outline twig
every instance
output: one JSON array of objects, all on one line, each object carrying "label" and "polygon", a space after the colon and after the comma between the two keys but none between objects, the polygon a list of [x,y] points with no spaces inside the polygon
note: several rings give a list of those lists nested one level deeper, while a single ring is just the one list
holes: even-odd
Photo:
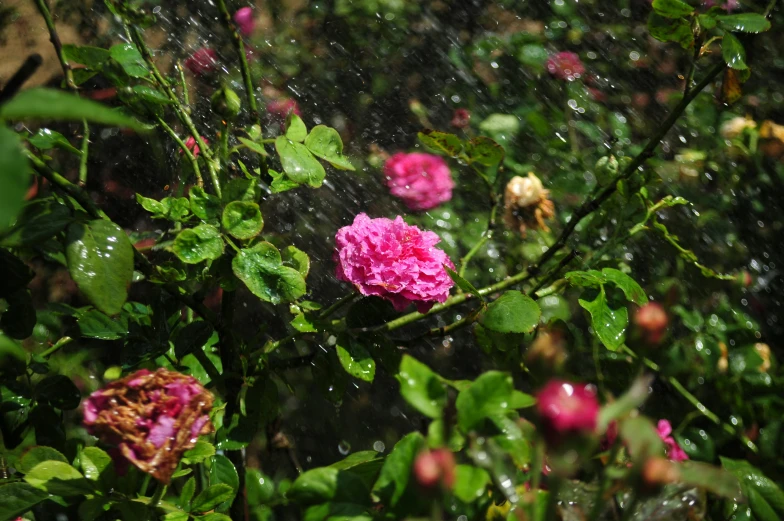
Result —
[{"label": "twig", "polygon": [[191,164],[197,179],[197,186],[202,187],[204,186],[201,172],[198,165],[198,161],[196,157],[175,132],[160,116],[156,116],[156,120],[161,127],[179,146],[184,155],[187,157]]},{"label": "twig", "polygon": [[352,302],[357,298],[361,296],[358,292],[353,292],[346,295],[327,308],[318,315],[318,318],[323,320],[327,318],[343,306],[348,304]]},{"label": "twig", "polygon": [[47,358],[66,345],[67,345],[73,341],[73,338],[66,336],[61,338],[53,345],[42,353],[39,355],[43,358]]},{"label": "twig", "polygon": [[37,70],[43,62],[41,55],[36,53],[27,57],[21,66],[8,81],[2,91],[0,91],[0,104],[4,103],[16,94],[21,87]]},{"label": "twig", "polygon": [[69,89],[76,91],[77,87],[74,82],[72,69],[69,63],[63,54],[62,45],[58,35],[49,9],[46,0],[35,0],[39,11],[44,19],[50,36],[50,40],[63,70],[66,82]]},{"label": "twig", "polygon": [[78,182],[79,186],[84,187],[87,182],[87,164],[89,149],[90,130],[86,118],[83,122],[83,131],[84,135],[82,140],[79,170],[79,175]]},{"label": "twig", "polygon": [[460,259],[460,268],[458,274],[460,277],[464,277],[468,264],[473,257],[484,245],[488,241],[492,238],[496,225],[496,219],[498,207],[500,202],[498,197],[495,193],[491,184],[490,186],[491,192],[490,196],[491,200],[491,209],[487,227],[481,238],[469,251],[464,257]]}]

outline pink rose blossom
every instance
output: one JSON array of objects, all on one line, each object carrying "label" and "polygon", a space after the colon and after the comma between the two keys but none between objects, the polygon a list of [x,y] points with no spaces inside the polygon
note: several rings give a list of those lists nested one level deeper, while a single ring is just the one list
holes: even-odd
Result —
[{"label": "pink rose blossom", "polygon": [[551,75],[560,80],[572,81],[582,76],[585,72],[585,68],[577,54],[568,51],[564,51],[551,55],[546,62],[546,68]]},{"label": "pink rose blossom", "polygon": [[451,126],[456,128],[463,129],[468,128],[470,124],[470,119],[471,115],[470,111],[464,108],[459,108],[454,110],[452,118],[450,122]]},{"label": "pink rose blossom", "polygon": [[637,310],[633,318],[633,322],[645,342],[654,345],[660,342],[666,331],[668,323],[668,317],[666,312],[662,306],[655,302],[649,302]]},{"label": "pink rose blossom", "polygon": [[197,76],[201,76],[213,73],[217,69],[218,63],[218,58],[217,54],[213,49],[207,48],[201,48],[193,53],[184,63],[185,67],[193,74]]},{"label": "pink rose blossom", "polygon": [[296,101],[290,98],[282,98],[284,99],[273,100],[267,103],[266,108],[268,114],[279,120],[285,120],[291,112],[300,117],[302,114]]},{"label": "pink rose blossom", "polygon": [[375,295],[390,301],[397,311],[402,311],[413,302],[420,312],[426,312],[437,302],[445,302],[454,283],[443,266],[455,267],[446,254],[434,246],[441,240],[435,233],[421,230],[415,226],[407,225],[400,216],[393,220],[382,218],[371,219],[365,213],[356,216],[352,225],[341,228],[337,233],[335,259],[337,263],[336,275],[338,279],[352,283],[362,295]]},{"label": "pink rose blossom", "polygon": [[670,422],[664,419],[658,421],[657,432],[664,443],[667,456],[671,461],[681,462],[689,459],[688,455],[682,449],[671,435],[672,429]]},{"label": "pink rose blossom", "polygon": [[[200,149],[194,137],[193,136],[189,136],[184,143],[187,149],[191,151],[194,157],[198,157],[200,153]],[[202,136],[202,140],[203,140],[205,144],[209,144],[209,141]],[[181,149],[179,153],[183,153]]]},{"label": "pink rose blossom", "polygon": [[152,372],[142,369],[91,394],[83,407],[83,422],[89,432],[113,447],[113,457],[121,464],[123,459],[165,483],[169,482],[183,452],[193,447],[199,435],[213,431],[208,414],[212,406],[213,396],[193,377],[162,369]]},{"label": "pink rose blossom", "polygon": [[547,434],[558,436],[570,432],[582,432],[593,433],[596,427],[599,404],[594,392],[590,386],[558,380],[551,380],[537,393],[537,409]]},{"label": "pink rose blossom", "polygon": [[441,157],[424,153],[396,153],[385,162],[384,169],[386,183],[392,195],[401,199],[409,209],[416,211],[423,211],[431,209],[451,199],[454,185],[449,167]]},{"label": "pink rose blossom", "polygon": [[252,7],[243,7],[236,11],[233,16],[233,19],[242,35],[249,36],[253,33],[255,26]]},{"label": "pink rose blossom", "polygon": [[414,476],[417,482],[422,488],[427,490],[432,489],[440,485],[449,490],[453,488],[456,476],[456,465],[454,455],[450,450],[441,448],[430,451],[424,451],[419,454],[414,461],[413,470]]}]

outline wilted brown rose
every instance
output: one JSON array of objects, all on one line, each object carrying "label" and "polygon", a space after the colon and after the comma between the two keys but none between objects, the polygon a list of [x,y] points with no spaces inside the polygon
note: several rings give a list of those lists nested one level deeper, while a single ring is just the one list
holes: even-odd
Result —
[{"label": "wilted brown rose", "polygon": [[549,190],[544,189],[542,182],[535,174],[529,173],[527,177],[515,176],[510,180],[505,189],[504,199],[505,207],[504,221],[507,226],[513,229],[517,228],[524,238],[528,228],[538,228],[548,232],[549,230],[544,221],[554,216],[555,209],[553,203],[549,198]]},{"label": "wilted brown rose", "polygon": [[183,453],[194,446],[199,436],[214,431],[208,415],[213,403],[213,396],[193,377],[159,368],[155,373],[143,370],[111,383],[106,387],[91,394],[84,406],[84,423],[90,433],[96,436],[106,443],[117,447],[122,455],[142,471],[150,474],[164,484],[168,483]]}]

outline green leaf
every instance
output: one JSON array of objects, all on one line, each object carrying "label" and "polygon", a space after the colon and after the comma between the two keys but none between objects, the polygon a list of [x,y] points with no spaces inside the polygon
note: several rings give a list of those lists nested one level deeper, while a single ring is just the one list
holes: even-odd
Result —
[{"label": "green leaf", "polygon": [[[3,240],[3,244],[8,247],[37,246],[64,230],[72,220],[70,208],[51,199],[43,200],[35,200],[25,205],[10,234]],[[0,195],[1,200],[4,195]],[[1,214],[4,209],[0,209]]]},{"label": "green leaf", "polygon": [[490,371],[481,375],[465,389],[459,393],[456,402],[458,424],[462,431],[466,433],[480,425],[483,420],[487,418],[492,419],[501,416],[505,416],[512,408],[513,383],[510,375],[496,371]]},{"label": "green leaf", "polygon": [[231,486],[224,484],[217,484],[209,487],[197,495],[192,504],[191,512],[205,512],[213,509],[225,501],[229,500],[235,495],[235,491]]},{"label": "green leaf", "polygon": [[86,478],[93,481],[99,481],[106,472],[114,469],[114,464],[110,456],[104,451],[97,447],[85,447],[82,451],[79,458],[82,469]]},{"label": "green leaf", "polygon": [[11,225],[24,205],[24,198],[29,182],[29,168],[28,161],[24,154],[19,136],[8,128],[0,126],[0,231],[4,230]]},{"label": "green leaf", "polygon": [[67,463],[59,461],[46,461],[38,464],[34,467],[24,476],[24,480],[28,483],[51,494],[68,497],[88,494],[93,493],[93,488],[89,481],[77,470]]},{"label": "green leaf", "polygon": [[767,18],[760,14],[752,13],[739,13],[741,14],[724,15],[720,15],[715,18],[725,29],[732,31],[736,31],[748,33],[757,33],[769,30],[771,25]]},{"label": "green leaf", "polygon": [[27,352],[17,343],[0,332],[0,375],[7,374],[18,374],[24,371],[27,358]]},{"label": "green leaf", "polygon": [[305,281],[301,274],[296,270],[283,265],[280,253],[273,245],[267,242],[261,242],[250,248],[241,250],[232,261],[232,268],[235,275],[242,280],[251,292],[262,300],[276,304],[295,300],[304,295],[306,291]]},{"label": "green leaf", "polygon": [[694,8],[681,0],[654,0],[652,6],[655,12],[662,16],[670,18],[680,18],[689,15],[694,12]]},{"label": "green leaf", "polygon": [[128,322],[125,317],[113,318],[95,309],[89,309],[75,314],[82,335],[89,338],[95,338],[103,340],[115,340],[123,338],[128,335]]},{"label": "green leaf", "polygon": [[81,121],[85,119],[91,122],[112,126],[127,127],[140,132],[145,131],[147,127],[136,120],[108,107],[84,98],[58,90],[43,88],[35,88],[27,90],[23,90],[6,103],[0,106],[0,119],[9,120],[54,120]]},{"label": "green leaf", "polygon": [[233,521],[230,517],[224,514],[214,512],[195,518],[201,521]]},{"label": "green leaf", "polygon": [[632,278],[628,275],[614,268],[603,268],[602,273],[606,280],[613,283],[621,289],[628,300],[640,306],[642,306],[648,303],[648,298],[645,292],[639,284]]},{"label": "green leaf", "polygon": [[311,130],[304,143],[308,150],[314,155],[328,162],[337,169],[354,171],[355,169],[346,156],[343,155],[343,144],[339,134],[335,129],[322,125],[318,125]]},{"label": "green leaf", "polygon": [[503,147],[488,137],[480,136],[467,142],[465,148],[465,153],[468,158],[468,163],[478,163],[481,165],[491,167],[499,164],[503,161],[505,154]]},{"label": "green leaf", "polygon": [[356,340],[347,335],[343,334],[338,336],[336,347],[337,356],[341,364],[347,373],[361,380],[373,383],[376,367],[375,361],[365,347]]},{"label": "green leaf", "polygon": [[612,351],[618,350],[624,342],[624,336],[625,330],[628,324],[628,310],[624,307],[617,309],[611,309],[607,303],[603,287],[594,301],[577,300],[579,304],[590,313],[592,321],[592,327],[603,345]]},{"label": "green leaf", "polygon": [[214,328],[210,323],[203,321],[195,321],[185,326],[178,334],[174,342],[175,350],[175,355],[178,360],[194,351],[203,349],[211,337],[214,332]]},{"label": "green leaf", "polygon": [[70,62],[83,65],[94,70],[100,70],[104,63],[110,59],[111,55],[109,50],[97,47],[89,46],[78,46],[70,44],[64,44],[62,48],[63,57]]},{"label": "green leaf", "polygon": [[316,326],[310,320],[305,314],[299,312],[295,317],[290,323],[293,328],[297,331],[305,333],[310,332],[317,332],[318,330]]},{"label": "green leaf", "polygon": [[337,502],[368,503],[369,498],[367,489],[361,479],[349,471],[343,471],[333,467],[321,467],[304,472],[294,482],[286,494],[289,499],[304,505],[328,502]]},{"label": "green leaf", "polygon": [[290,140],[301,143],[306,139],[308,133],[305,125],[301,118],[293,112],[290,112],[287,119],[285,136]]},{"label": "green leaf", "polygon": [[256,203],[243,201],[233,201],[226,206],[223,212],[222,219],[223,228],[231,235],[238,239],[251,239],[260,233],[263,227],[263,220],[259,206]]},{"label": "green leaf", "polygon": [[233,463],[224,455],[214,455],[210,460],[209,481],[210,485],[224,484],[230,486],[233,492],[232,496],[218,509],[221,510],[227,509],[230,505],[239,489],[239,477],[236,469]]},{"label": "green leaf", "polygon": [[690,23],[684,19],[670,19],[660,15],[655,12],[651,12],[648,19],[648,28],[652,37],[663,42],[675,42],[681,45],[685,50],[694,44],[694,35]]},{"label": "green leaf", "polygon": [[32,145],[41,150],[48,150],[55,147],[60,148],[80,157],[81,151],[71,145],[67,138],[60,133],[46,128],[42,128],[37,131],[36,134],[28,138],[28,140]]},{"label": "green leaf", "polygon": [[519,409],[533,407],[536,403],[536,399],[534,396],[515,390],[512,393],[510,408],[513,409]]},{"label": "green leaf", "polygon": [[184,453],[183,456],[187,463],[192,464],[200,463],[210,457],[216,454],[216,449],[214,445],[207,441],[201,439],[196,442],[195,446]]},{"label": "green leaf", "polygon": [[403,355],[396,379],[400,384],[400,394],[411,406],[424,415],[434,419],[442,418],[443,409],[446,404],[447,396],[446,388],[440,377],[424,364],[409,355]]},{"label": "green leaf", "polygon": [[317,188],[322,184],[326,176],[326,173],[323,167],[305,145],[290,140],[284,136],[278,136],[275,141],[275,146],[285,173],[290,180],[302,184],[307,184],[312,187]]},{"label": "green leaf", "polygon": [[221,203],[219,198],[211,194],[206,193],[202,187],[192,187],[189,192],[190,207],[194,215],[203,221],[211,223],[217,221],[221,213],[220,207]]},{"label": "green leaf", "polygon": [[185,229],[177,236],[171,249],[179,259],[188,264],[196,264],[206,260],[216,260],[224,253],[224,244],[219,231],[213,226],[206,224],[202,224],[190,229]]},{"label": "green leaf", "polygon": [[678,464],[679,482],[700,488],[717,495],[738,501],[742,496],[738,478],[728,471],[708,464],[694,461],[688,461]]},{"label": "green leaf", "polygon": [[746,62],[746,54],[743,46],[739,39],[730,33],[725,33],[725,34],[722,40],[722,57],[729,67],[740,70],[748,69]]},{"label": "green leaf", "polygon": [[490,482],[490,475],[483,469],[467,465],[456,465],[455,474],[455,482],[453,492],[457,498],[466,503],[472,503],[483,496],[487,486]]},{"label": "green leaf", "polygon": [[142,56],[133,43],[124,43],[112,46],[109,51],[111,58],[118,62],[125,72],[130,76],[136,78],[143,78],[149,76],[149,71]]},{"label": "green leaf", "polygon": [[246,138],[238,137],[239,141],[252,151],[257,153],[265,157],[269,155],[262,144],[258,143]]},{"label": "green leaf", "polygon": [[67,232],[66,255],[68,267],[72,278],[80,290],[97,309],[111,316],[119,313],[126,300],[133,273],[133,248],[125,232],[117,225],[110,221],[99,219],[84,223],[74,223],[69,226]]},{"label": "green leaf", "polygon": [[178,500],[178,505],[186,511],[190,511],[191,505],[192,500],[194,496],[196,487],[196,482],[194,477],[190,477],[185,483],[182,487]]},{"label": "green leaf", "polygon": [[174,102],[160,90],[144,85],[136,85],[127,89],[123,89],[120,93],[125,98],[133,102],[136,101],[156,105],[168,105]]},{"label": "green leaf", "polygon": [[310,269],[310,258],[306,253],[292,245],[285,247],[281,252],[281,256],[283,265],[295,269],[301,274],[303,278],[306,278]]},{"label": "green leaf", "polygon": [[6,295],[10,295],[26,287],[30,281],[34,278],[34,274],[26,264],[17,257],[4,249],[0,248],[0,273],[3,273],[3,277],[0,277],[0,298],[4,298]]},{"label": "green leaf", "polygon": [[664,445],[656,429],[649,419],[641,416],[624,419],[619,426],[619,436],[624,442],[628,450],[631,457],[634,462],[643,462],[648,458],[654,456],[662,456],[664,453]]},{"label": "green leaf", "polygon": [[457,136],[453,134],[438,131],[430,129],[426,129],[417,135],[421,143],[431,150],[440,153],[444,154],[450,157],[457,158],[463,151],[464,146],[462,140]]},{"label": "green leaf", "polygon": [[0,519],[7,520],[13,519],[26,513],[36,505],[50,497],[47,493],[26,483],[18,482],[14,482],[0,485]]},{"label": "green leaf", "polygon": [[70,410],[75,409],[79,406],[81,399],[81,393],[71,379],[63,375],[54,375],[45,378],[36,384],[35,391],[39,398],[46,400],[54,407],[64,410]]},{"label": "green leaf", "polygon": [[730,472],[739,480],[743,494],[749,499],[753,513],[758,519],[765,520],[781,519],[784,514],[784,494],[775,481],[771,480],[758,468],[743,460],[736,460],[720,457],[722,467]]},{"label": "green leaf", "polygon": [[25,452],[19,460],[16,469],[23,474],[27,474],[38,464],[45,461],[59,461],[65,463],[69,463],[62,453],[53,448],[45,446],[34,446]]},{"label": "green leaf", "polygon": [[510,290],[488,305],[487,310],[480,315],[479,322],[482,326],[490,330],[501,333],[529,333],[538,325],[541,314],[541,310],[534,300],[520,292],[515,290]]},{"label": "green leaf", "polygon": [[381,499],[382,503],[390,507],[394,507],[402,497],[408,485],[412,472],[412,466],[418,453],[426,447],[426,441],[420,432],[412,432],[403,437],[395,446],[392,451],[386,458],[378,479],[372,490],[373,494]]},{"label": "green leaf", "polygon": [[300,183],[293,181],[288,178],[283,174],[271,169],[268,171],[273,178],[273,182],[271,183],[270,188],[272,193],[279,193],[283,192],[299,187]]},{"label": "green leaf", "polygon": [[15,339],[22,340],[31,336],[37,321],[36,311],[30,291],[26,289],[21,289],[11,294],[6,294],[4,298],[6,302],[7,308],[0,316],[0,327],[7,336]]},{"label": "green leaf", "polygon": [[462,277],[448,266],[444,264],[444,268],[447,272],[450,277],[461,290],[465,292],[473,295],[477,298],[483,302],[485,302],[485,299],[473,285],[468,281]]},{"label": "green leaf", "polygon": [[247,499],[249,504],[255,506],[268,503],[274,497],[275,491],[275,484],[271,477],[264,474],[258,469],[250,468],[246,470],[246,477]]}]

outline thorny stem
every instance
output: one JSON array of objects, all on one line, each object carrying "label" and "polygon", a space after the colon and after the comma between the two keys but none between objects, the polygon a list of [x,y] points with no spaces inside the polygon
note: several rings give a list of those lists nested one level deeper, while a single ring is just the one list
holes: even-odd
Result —
[{"label": "thorny stem", "polygon": [[215,192],[218,197],[221,197],[222,193],[215,162],[212,151],[201,136],[189,114],[176,95],[167,81],[162,75],[155,64],[150,50],[144,40],[140,30],[134,26],[130,26],[129,29],[131,37],[156,80],[172,103],[175,112],[180,120],[194,138],[199,147],[201,153],[204,157]]},{"label": "thorny stem", "polygon": [[175,67],[178,73],[182,90],[182,94],[184,105],[184,109],[190,114],[189,106],[190,106],[188,89],[183,66],[179,59],[176,63]]},{"label": "thorny stem", "polygon": [[739,438],[749,450],[758,454],[758,449],[755,443],[751,440],[740,430],[724,422],[714,413],[710,410],[695,396],[678,381],[675,377],[662,375],[660,366],[646,357],[642,357],[626,346],[621,349],[634,358],[640,359],[644,365],[659,373],[661,378],[668,383],[698,410],[704,416],[728,433]]},{"label": "thorny stem", "polygon": [[50,39],[62,68],[68,88],[76,92],[77,88],[74,82],[72,69],[69,63],[63,54],[62,45],[58,35],[49,9],[46,0],[35,0],[38,9],[44,19],[50,35]]},{"label": "thorny stem", "polygon": [[[255,94],[255,90],[246,55],[244,43],[241,36],[232,20],[231,15],[224,0],[217,0],[217,4],[224,25],[229,32],[236,52],[239,60],[240,69],[243,79],[250,111],[254,119],[262,126],[256,98]],[[268,168],[265,156],[259,154],[261,174],[265,176],[268,175]]]},{"label": "thorny stem", "polygon": [[185,156],[187,157],[191,164],[197,179],[197,186],[203,188],[204,185],[202,175],[199,167],[197,158],[179,137],[176,133],[160,116],[156,116],[156,120],[161,127],[178,145]]},{"label": "thorny stem", "polygon": [[53,345],[48,349],[39,355],[43,358],[47,358],[66,345],[72,342],[73,338],[67,336],[61,338]]},{"label": "thorny stem", "polygon": [[165,493],[167,489],[167,486],[160,482],[157,482],[156,488],[152,497],[149,506],[154,509],[158,504]]},{"label": "thorny stem", "polygon": [[87,163],[89,151],[89,147],[90,129],[87,120],[83,120],[83,132],[84,134],[80,151],[81,151],[79,171],[78,185],[83,187],[87,184]]}]

